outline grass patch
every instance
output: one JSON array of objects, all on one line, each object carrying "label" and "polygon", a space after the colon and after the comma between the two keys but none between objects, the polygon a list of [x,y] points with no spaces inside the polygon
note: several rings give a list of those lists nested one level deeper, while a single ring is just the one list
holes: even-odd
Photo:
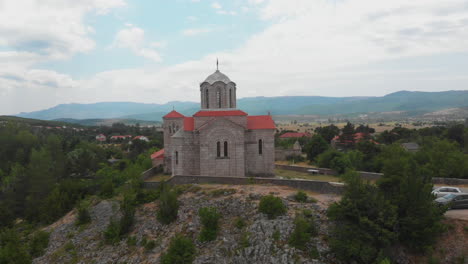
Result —
[{"label": "grass patch", "polygon": [[217,197],[230,195],[236,193],[236,190],[231,188],[232,189],[217,189],[210,191],[209,195],[210,194],[213,197]]},{"label": "grass patch", "polygon": [[315,174],[313,175],[308,173],[292,171],[289,170],[275,169],[275,174],[277,177],[281,177],[287,179],[299,179],[314,180],[318,181],[335,182],[340,182],[342,178],[335,176],[331,175],[327,175]]},{"label": "grass patch", "polygon": [[162,174],[157,174],[145,180],[147,182],[159,182],[168,180],[171,176],[169,175],[164,174],[160,173]]}]

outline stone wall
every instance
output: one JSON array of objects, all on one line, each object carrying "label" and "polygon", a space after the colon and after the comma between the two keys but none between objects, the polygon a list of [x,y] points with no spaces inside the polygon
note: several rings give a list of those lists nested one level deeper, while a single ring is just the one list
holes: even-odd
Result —
[{"label": "stone wall", "polygon": [[[245,142],[245,152],[246,174],[248,176],[262,176],[266,177],[270,176],[274,176],[274,170],[275,166],[274,161],[275,157],[274,146],[274,136],[275,130],[251,130],[246,133]],[[259,140],[262,140],[262,154],[259,153]]]},{"label": "stone wall", "polygon": [[[292,187],[292,188],[299,189],[325,194],[341,194],[343,191],[343,184],[339,183],[332,183],[320,181],[304,180],[291,180],[287,179],[265,178],[228,177],[210,176],[184,176],[178,175],[172,177],[165,182],[171,185],[190,184],[231,184],[235,185],[258,184],[267,184]],[[153,189],[157,188],[162,182],[144,182],[144,188]]]},{"label": "stone wall", "polygon": [[[228,176],[235,176],[240,177],[245,176],[245,163],[244,128],[224,118],[216,119],[210,125],[205,128],[202,128],[200,135],[200,174],[203,175],[215,176],[219,175]],[[228,146],[228,156],[224,158],[224,142],[227,142]],[[217,142],[221,143],[220,157],[217,157]]]},{"label": "stone wall", "polygon": [[[315,169],[319,171],[319,174],[328,175],[338,175],[334,170],[326,168],[314,168],[298,166],[290,165],[283,165],[275,164],[276,168],[280,169],[300,172],[307,173],[309,169]],[[451,185],[464,185],[468,184],[468,179],[446,178],[433,178],[432,181],[434,184]],[[377,180],[384,175],[381,173],[368,172],[362,171],[358,171],[361,177],[366,180]]]},{"label": "stone wall", "polygon": [[302,151],[300,150],[292,149],[288,149],[276,148],[275,151],[275,160],[287,160],[285,159],[289,156],[298,156],[302,155]]}]

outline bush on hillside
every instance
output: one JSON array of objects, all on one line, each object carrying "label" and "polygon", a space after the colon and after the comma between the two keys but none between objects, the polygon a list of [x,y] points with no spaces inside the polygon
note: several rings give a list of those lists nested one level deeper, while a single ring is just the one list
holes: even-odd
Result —
[{"label": "bush on hillside", "polygon": [[34,258],[38,257],[43,255],[46,248],[48,247],[50,234],[47,232],[40,230],[33,234],[31,238],[30,239],[29,247],[30,255]]},{"label": "bush on hillside", "polygon": [[204,208],[200,208],[199,213],[200,219],[203,226],[200,235],[200,241],[204,242],[205,241],[211,241],[215,239],[216,239],[217,234],[219,225],[219,220],[221,216],[214,207],[202,207]]},{"label": "bush on hillside", "polygon": [[303,191],[298,191],[294,196],[294,200],[296,200],[298,202],[307,202],[308,198],[307,194]]},{"label": "bush on hillside", "polygon": [[171,241],[168,249],[161,257],[161,264],[185,264],[192,263],[195,257],[196,250],[194,244],[191,239],[187,238],[180,234],[177,234]]},{"label": "bush on hillside", "polygon": [[259,206],[259,211],[267,215],[269,219],[273,219],[280,215],[282,215],[286,213],[287,209],[283,202],[282,202],[281,198],[273,196],[274,195],[268,195],[261,198]]},{"label": "bush on hillside", "polygon": [[162,223],[167,225],[176,220],[178,212],[179,204],[178,200],[177,199],[177,194],[167,186],[163,188],[161,192],[160,197],[159,209],[157,213],[157,219]]},{"label": "bush on hillside", "polygon": [[312,236],[317,236],[318,232],[317,228],[313,219],[307,218],[301,214],[297,214],[295,218],[294,223],[294,229],[289,239],[289,244],[296,248],[303,250],[306,250],[306,245],[310,240]]}]

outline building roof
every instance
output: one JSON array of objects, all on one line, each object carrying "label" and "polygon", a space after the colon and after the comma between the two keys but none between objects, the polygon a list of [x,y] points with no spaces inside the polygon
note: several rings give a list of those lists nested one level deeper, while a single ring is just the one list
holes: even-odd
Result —
[{"label": "building roof", "polygon": [[298,138],[307,137],[311,137],[311,134],[310,133],[298,132],[288,132],[280,136],[280,138]]},{"label": "building roof", "polygon": [[261,116],[248,116],[247,119],[247,128],[250,129],[254,130],[257,129],[276,129],[275,123],[274,122],[270,115],[263,115]]},{"label": "building roof", "polygon": [[131,135],[115,135],[110,137],[112,138],[110,139],[115,139],[120,138],[125,139],[126,138],[130,138],[133,136]]},{"label": "building roof", "polygon": [[182,118],[185,116],[183,115],[178,112],[174,110],[164,116],[162,117],[165,118]]},{"label": "building roof", "polygon": [[232,82],[226,75],[222,73],[218,70],[215,71],[215,72],[207,77],[203,83],[206,82],[212,85],[213,84],[218,81],[222,82],[226,84]]},{"label": "building roof", "polygon": [[145,139],[149,139],[145,136],[139,135],[141,136],[136,136],[132,139],[134,140],[139,139],[143,139],[141,138]]},{"label": "building roof", "polygon": [[194,129],[194,118],[192,117],[185,117],[184,120],[184,130],[187,131],[193,131]]},{"label": "building roof", "polygon": [[157,151],[152,154],[151,155],[151,159],[163,159],[164,157],[164,151],[165,153],[164,149],[160,149],[162,150]]},{"label": "building roof", "polygon": [[206,117],[225,116],[247,116],[248,114],[240,110],[232,110],[222,111],[224,110],[216,111],[206,111],[200,110],[202,111],[199,111],[192,116],[197,117]]},{"label": "building roof", "polygon": [[409,142],[407,143],[401,143],[402,148],[403,147],[407,150],[419,150],[420,147],[417,143],[413,142]]}]

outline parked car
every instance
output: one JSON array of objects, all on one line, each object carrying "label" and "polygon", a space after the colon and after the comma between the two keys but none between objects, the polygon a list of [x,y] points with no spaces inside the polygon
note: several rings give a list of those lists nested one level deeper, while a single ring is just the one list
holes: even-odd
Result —
[{"label": "parked car", "polygon": [[435,202],[440,205],[447,206],[451,209],[460,209],[464,208],[468,209],[468,193],[452,193],[445,196],[436,199]]},{"label": "parked car", "polygon": [[434,189],[432,192],[432,194],[436,195],[437,198],[442,197],[448,194],[458,193],[462,193],[462,192],[459,188],[455,187],[451,187],[443,186],[444,187],[439,187]]}]

